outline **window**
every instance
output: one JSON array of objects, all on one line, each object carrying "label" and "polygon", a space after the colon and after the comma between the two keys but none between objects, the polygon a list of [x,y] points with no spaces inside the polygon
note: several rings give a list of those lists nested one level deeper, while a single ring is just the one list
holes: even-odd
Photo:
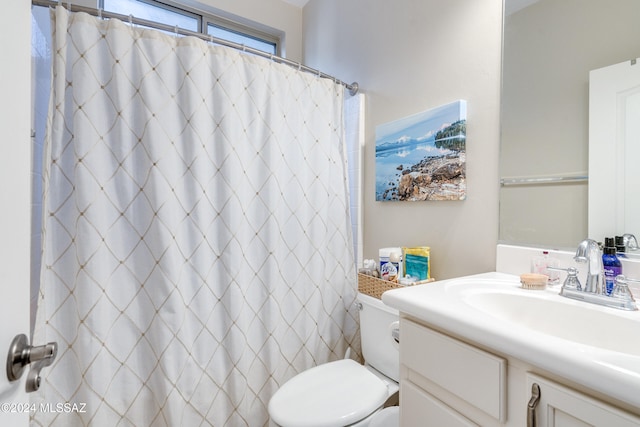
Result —
[{"label": "window", "polygon": [[135,0],[102,0],[103,10],[124,15],[131,15],[137,18],[148,20],[182,28],[196,32],[200,32],[200,19],[198,15],[165,5],[151,3]]},{"label": "window", "polygon": [[153,21],[195,32],[198,32],[260,50],[270,54],[279,55],[279,37],[255,29],[211,14],[205,14],[200,11],[191,10],[183,6],[164,3],[154,0],[100,0],[99,5],[103,10],[124,15],[131,15],[137,18]]},{"label": "window", "polygon": [[207,34],[211,35],[214,37],[230,41],[273,54],[277,54],[277,45],[275,41],[269,41],[256,37],[252,36],[217,25],[208,22],[207,27]]}]

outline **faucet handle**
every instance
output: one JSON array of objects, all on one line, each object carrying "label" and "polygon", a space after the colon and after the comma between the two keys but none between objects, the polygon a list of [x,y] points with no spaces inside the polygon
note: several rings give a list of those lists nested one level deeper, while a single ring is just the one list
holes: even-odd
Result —
[{"label": "faucet handle", "polygon": [[563,289],[570,289],[578,291],[582,291],[582,287],[577,276],[578,272],[577,268],[573,267],[566,268],[567,276],[563,284]]},{"label": "faucet handle", "polygon": [[619,275],[615,277],[614,288],[612,292],[612,296],[623,299],[629,301],[635,302],[633,295],[628,286],[628,282],[636,283],[640,283],[640,280],[636,279],[628,278],[623,275]]},{"label": "faucet handle", "polygon": [[562,290],[571,290],[582,291],[582,287],[577,276],[578,272],[577,268],[573,267],[564,268],[554,267],[546,267],[550,270],[561,271],[567,272],[567,276],[562,286]]}]

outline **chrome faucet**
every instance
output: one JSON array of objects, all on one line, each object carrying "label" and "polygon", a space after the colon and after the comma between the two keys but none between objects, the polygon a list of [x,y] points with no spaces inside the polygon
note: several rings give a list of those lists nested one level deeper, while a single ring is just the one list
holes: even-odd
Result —
[{"label": "chrome faucet", "polygon": [[640,249],[638,242],[636,238],[633,234],[627,233],[622,236],[623,240],[623,243],[626,249],[633,251]]},{"label": "chrome faucet", "polygon": [[607,295],[605,282],[601,248],[595,240],[585,239],[578,246],[574,259],[578,263],[587,263],[587,276],[585,286],[581,286],[577,277],[578,270],[574,267],[563,269],[548,267],[550,269],[567,271],[567,277],[560,291],[560,295],[573,299],[624,310],[638,310],[636,303],[628,287],[628,282],[640,283],[640,280],[630,279],[620,275],[615,278],[615,285],[611,295]]},{"label": "chrome faucet", "polygon": [[584,292],[599,294],[602,294],[606,292],[604,277],[604,269],[602,259],[602,253],[599,244],[595,241],[591,239],[585,239],[579,244],[575,255],[574,260],[580,263],[587,263],[587,276],[584,288]]}]

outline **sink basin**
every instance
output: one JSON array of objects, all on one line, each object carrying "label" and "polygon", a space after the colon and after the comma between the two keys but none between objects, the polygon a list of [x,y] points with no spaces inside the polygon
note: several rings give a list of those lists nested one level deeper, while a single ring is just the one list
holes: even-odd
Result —
[{"label": "sink basin", "polygon": [[488,289],[464,292],[463,302],[498,319],[516,324],[541,333],[594,347],[640,356],[640,322],[625,317],[619,313],[595,309],[582,303],[576,304],[548,292],[527,291],[518,289],[512,291]]}]

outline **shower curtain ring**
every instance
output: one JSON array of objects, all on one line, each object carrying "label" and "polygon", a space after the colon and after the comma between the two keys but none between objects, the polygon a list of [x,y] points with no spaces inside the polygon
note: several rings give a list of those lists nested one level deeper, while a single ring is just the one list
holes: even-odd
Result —
[{"label": "shower curtain ring", "polygon": [[133,23],[133,15],[131,14],[129,14],[129,23],[132,27]]},{"label": "shower curtain ring", "polygon": [[179,26],[177,25],[175,25],[174,30],[176,36],[179,36]]},{"label": "shower curtain ring", "polygon": [[104,9],[100,8],[98,10],[98,17],[101,21],[102,19],[102,14],[103,10]]}]

